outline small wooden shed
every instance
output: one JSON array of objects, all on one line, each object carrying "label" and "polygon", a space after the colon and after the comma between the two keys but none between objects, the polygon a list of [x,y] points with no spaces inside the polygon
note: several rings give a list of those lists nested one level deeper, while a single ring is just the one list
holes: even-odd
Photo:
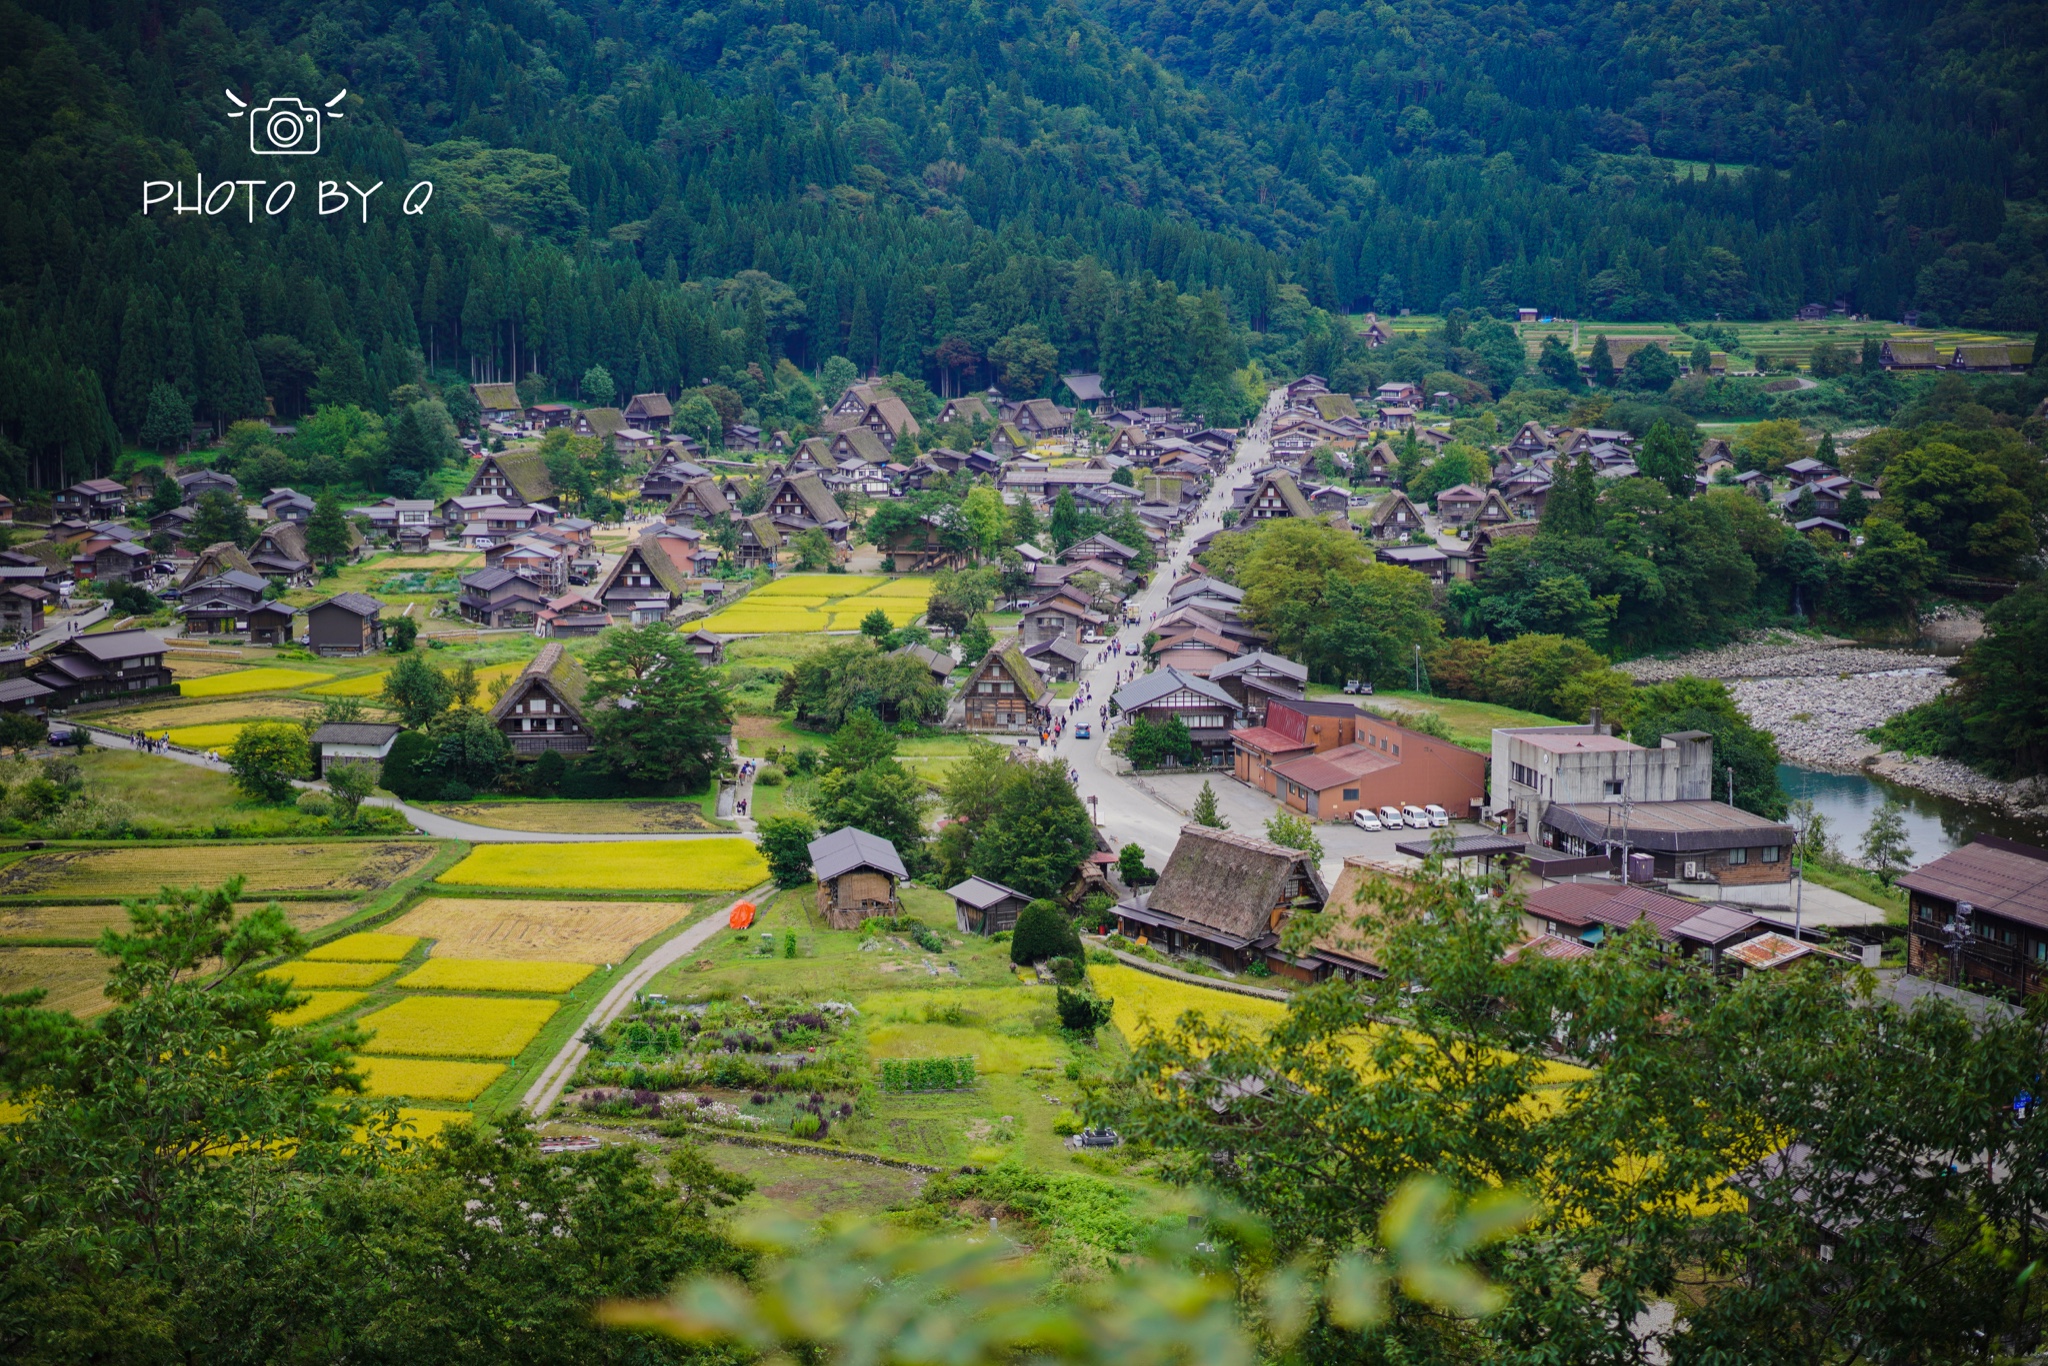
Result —
[{"label": "small wooden shed", "polygon": [[812,840],[808,848],[817,885],[818,910],[832,929],[856,929],[866,918],[897,915],[902,910],[896,886],[909,875],[891,841],[853,827],[843,827]]}]

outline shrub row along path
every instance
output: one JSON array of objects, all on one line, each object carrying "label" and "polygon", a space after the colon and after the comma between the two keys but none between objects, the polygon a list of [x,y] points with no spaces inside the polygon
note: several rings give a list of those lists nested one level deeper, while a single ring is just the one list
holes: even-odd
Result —
[{"label": "shrub row along path", "polygon": [[656,948],[617,981],[534,1081],[522,1100],[522,1106],[536,1117],[547,1114],[589,1051],[581,1036],[588,1028],[601,1030],[624,1011],[636,994],[660,972],[699,948],[727,925],[731,911],[741,900],[757,902],[771,887],[764,883],[724,906],[718,912],[690,926]]}]

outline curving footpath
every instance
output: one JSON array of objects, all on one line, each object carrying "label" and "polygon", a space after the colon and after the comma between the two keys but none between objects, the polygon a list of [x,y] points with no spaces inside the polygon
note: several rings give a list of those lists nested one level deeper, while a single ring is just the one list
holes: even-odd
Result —
[{"label": "curving footpath", "polygon": [[[739,831],[593,833],[526,831],[467,823],[421,809],[394,798],[366,797],[364,805],[390,807],[402,812],[419,830],[433,837],[460,839],[470,842],[557,843],[683,841],[745,836],[752,822],[745,822]],[[154,752],[155,757],[223,773],[230,771],[227,764],[195,751],[173,746],[167,750]],[[72,722],[71,729],[88,729],[99,746],[111,749],[132,749],[130,733]],[[294,785],[305,790],[324,791],[323,784],[295,779]]]},{"label": "curving footpath", "polygon": [[635,994],[660,972],[707,943],[726,923],[732,909],[740,901],[756,901],[771,888],[766,882],[735,899],[713,915],[689,927],[657,947],[615,983],[592,1010],[554,1059],[545,1067],[522,1099],[521,1106],[536,1117],[547,1114],[589,1051],[581,1035],[590,1028],[601,1029],[622,1013]]}]

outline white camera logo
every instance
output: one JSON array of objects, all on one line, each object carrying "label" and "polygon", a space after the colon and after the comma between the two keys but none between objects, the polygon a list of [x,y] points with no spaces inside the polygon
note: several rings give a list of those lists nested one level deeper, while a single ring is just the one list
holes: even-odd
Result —
[{"label": "white camera logo", "polygon": [[323,118],[343,118],[334,108],[347,94],[345,88],[320,108],[310,107],[294,96],[276,96],[266,103],[252,108],[231,90],[224,92],[235,107],[229,118],[249,117],[250,151],[258,155],[315,155],[321,150],[320,126]]}]

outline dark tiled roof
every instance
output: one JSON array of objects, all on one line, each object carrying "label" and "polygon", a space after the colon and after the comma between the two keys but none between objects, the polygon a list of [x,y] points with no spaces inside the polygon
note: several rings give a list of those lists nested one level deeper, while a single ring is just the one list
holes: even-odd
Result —
[{"label": "dark tiled roof", "polygon": [[2048,850],[1996,837],[1980,837],[1972,843],[1939,858],[1897,879],[1901,887],[1948,902],[1970,902],[1976,909],[2048,929]]},{"label": "dark tiled roof", "polygon": [[893,844],[885,838],[848,826],[822,835],[808,846],[814,874],[820,880],[836,877],[860,867],[871,867],[900,878],[907,878],[908,874]]},{"label": "dark tiled roof", "polygon": [[306,609],[309,613],[322,607],[331,605],[339,607],[358,616],[375,617],[381,613],[383,605],[379,600],[366,594],[353,592],[345,592],[312,604]]}]

